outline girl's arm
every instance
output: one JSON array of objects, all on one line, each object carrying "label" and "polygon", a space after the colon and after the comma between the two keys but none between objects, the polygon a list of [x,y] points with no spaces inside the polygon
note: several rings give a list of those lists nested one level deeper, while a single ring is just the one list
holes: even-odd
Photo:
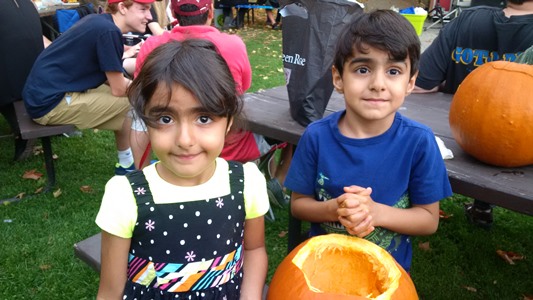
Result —
[{"label": "girl's arm", "polygon": [[240,299],[242,300],[247,299],[260,300],[262,296],[262,292],[265,284],[268,262],[265,245],[264,222],[264,216],[251,219],[247,219],[245,222],[244,237],[244,263],[243,267],[244,276],[242,286]]},{"label": "girl's arm", "polygon": [[97,298],[98,300],[109,299],[122,299],[127,276],[128,254],[131,240],[119,237],[111,234],[105,231],[102,231],[101,252],[101,264],[100,283]]}]

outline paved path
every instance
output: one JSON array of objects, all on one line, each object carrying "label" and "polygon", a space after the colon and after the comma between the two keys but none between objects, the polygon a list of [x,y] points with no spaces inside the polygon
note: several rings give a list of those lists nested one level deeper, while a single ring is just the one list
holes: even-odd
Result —
[{"label": "paved path", "polygon": [[[440,26],[436,26],[433,28],[431,28],[427,30],[423,30],[421,36],[420,34],[421,48],[422,53],[432,42],[437,36],[440,30]],[[426,20],[424,27],[425,28],[430,25],[432,24],[430,20]]]}]

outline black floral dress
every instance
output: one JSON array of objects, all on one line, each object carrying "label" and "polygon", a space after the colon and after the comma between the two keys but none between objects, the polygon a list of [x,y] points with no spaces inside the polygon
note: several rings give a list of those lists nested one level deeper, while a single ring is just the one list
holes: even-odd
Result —
[{"label": "black floral dress", "polygon": [[[137,203],[138,215],[131,242],[129,257],[127,281],[122,299],[239,299],[243,272],[243,241],[245,213],[243,190],[244,190],[243,164],[228,161],[231,190],[229,194],[221,197],[194,201],[165,204],[155,204],[148,184],[142,170],[127,175]],[[172,198],[180,195],[167,195]]]}]

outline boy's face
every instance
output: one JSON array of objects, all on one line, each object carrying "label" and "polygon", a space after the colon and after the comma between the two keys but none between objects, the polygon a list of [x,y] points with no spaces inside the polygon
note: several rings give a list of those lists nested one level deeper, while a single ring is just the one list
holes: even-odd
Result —
[{"label": "boy's face", "polygon": [[[416,76],[410,77],[410,62],[409,58],[399,61],[392,60],[387,52],[365,45],[364,46],[368,53],[362,53],[354,49],[353,56],[346,60],[342,77],[334,66],[333,69],[333,83],[337,91],[344,94],[346,105],[346,124],[361,125],[360,128],[371,127],[375,134],[380,134],[387,130],[393,122],[395,113],[403,103],[404,99],[414,88]],[[353,137],[360,138],[370,136],[361,136],[361,132],[357,133],[352,133]]]},{"label": "boy's face", "polygon": [[124,10],[124,13],[126,20],[125,22],[129,29],[125,32],[136,32],[145,33],[148,22],[152,20],[152,16],[150,12],[151,4],[146,4],[134,2],[129,8],[123,7],[120,9]]}]

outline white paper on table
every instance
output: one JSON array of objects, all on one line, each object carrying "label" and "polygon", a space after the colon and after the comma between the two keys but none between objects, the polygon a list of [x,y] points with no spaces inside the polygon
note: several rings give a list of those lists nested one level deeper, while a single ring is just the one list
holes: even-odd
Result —
[{"label": "white paper on table", "polygon": [[438,145],[441,155],[443,159],[451,159],[454,157],[452,151],[446,147],[443,141],[443,140],[438,137],[435,136],[436,141]]}]

